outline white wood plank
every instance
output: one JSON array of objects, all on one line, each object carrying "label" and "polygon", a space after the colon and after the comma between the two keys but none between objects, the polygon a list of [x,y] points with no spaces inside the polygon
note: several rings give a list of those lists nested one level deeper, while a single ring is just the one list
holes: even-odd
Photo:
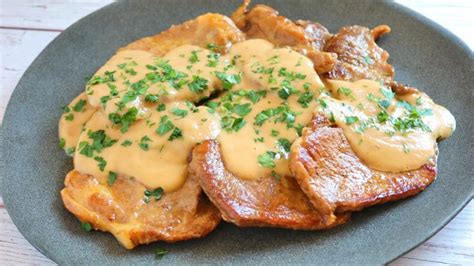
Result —
[{"label": "white wood plank", "polygon": [[[25,240],[11,220],[6,211],[3,207],[0,207],[0,224],[1,228],[0,233],[0,264],[6,265],[10,264],[51,265],[55,265],[52,261],[45,257],[40,253]],[[0,206],[4,205],[0,197]]]},{"label": "white wood plank", "polygon": [[0,51],[2,55],[1,57],[0,90],[0,125],[10,96],[18,81],[26,69],[47,44],[57,36],[60,32],[49,32],[33,31],[0,29]]},{"label": "white wood plank", "polygon": [[0,27],[6,28],[23,29],[33,29],[53,31],[62,31],[77,20],[90,13],[114,1],[112,0],[1,0]]},{"label": "white wood plank", "polygon": [[456,0],[452,1],[440,0],[419,0],[415,1],[411,0],[396,0],[394,1],[414,10],[441,25],[463,39],[470,48],[474,50],[474,1]]},{"label": "white wood plank", "polygon": [[[474,202],[471,201],[469,205],[454,219],[439,232],[425,243],[414,250],[403,256],[403,258],[410,259],[414,262],[416,261],[420,261],[441,262],[449,264],[464,265],[474,265]],[[392,265],[402,265],[404,261],[397,261]]]},{"label": "white wood plank", "polygon": [[[105,0],[0,0],[0,53],[1,73],[0,96],[0,124],[3,116],[4,109],[12,91],[22,74],[37,55],[59,32],[80,18],[113,1]],[[455,264],[474,265],[474,205],[472,201],[462,212],[441,231],[422,245],[396,261],[391,265],[422,265]],[[467,1],[425,0],[412,1],[408,0],[397,0],[401,3],[423,14],[452,31],[466,41],[470,47],[474,47],[473,20],[472,15],[474,2]],[[35,249],[24,239],[13,224],[4,207],[0,196],[0,265],[20,264],[39,265],[50,265],[54,264]]]}]

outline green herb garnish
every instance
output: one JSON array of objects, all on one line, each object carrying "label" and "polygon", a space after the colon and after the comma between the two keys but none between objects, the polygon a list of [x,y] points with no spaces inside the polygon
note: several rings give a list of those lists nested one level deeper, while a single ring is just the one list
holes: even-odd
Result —
[{"label": "green herb garnish", "polygon": [[112,186],[115,182],[117,177],[117,174],[114,172],[110,171],[108,177],[107,182],[108,186]]},{"label": "green herb garnish", "polygon": [[151,196],[152,197],[154,197],[156,201],[160,200],[163,194],[164,194],[164,190],[160,187],[153,190],[145,190],[144,193],[144,202],[149,204]]},{"label": "green herb garnish", "polygon": [[141,149],[145,151],[148,151],[149,149],[149,142],[153,142],[152,141],[146,134],[145,136],[143,136],[138,144]]},{"label": "green herb garnish", "polygon": [[85,232],[89,232],[93,229],[91,224],[87,222],[81,222],[81,226],[82,230],[87,231]]}]

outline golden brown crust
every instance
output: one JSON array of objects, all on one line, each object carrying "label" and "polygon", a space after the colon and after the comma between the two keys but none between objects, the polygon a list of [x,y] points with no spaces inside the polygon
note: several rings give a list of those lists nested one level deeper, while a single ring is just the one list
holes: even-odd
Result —
[{"label": "golden brown crust", "polygon": [[277,11],[270,7],[265,5],[257,5],[250,10],[247,9],[250,1],[246,0],[231,16],[236,25],[246,34],[247,38],[252,39],[259,38],[264,39],[280,47],[289,47],[307,56],[313,61],[315,69],[318,73],[324,73],[330,71],[333,67],[337,56],[333,53],[322,52],[322,48],[331,35],[323,25],[306,21],[297,21],[296,23],[282,16]]},{"label": "golden brown crust", "polygon": [[436,177],[436,158],[432,159],[429,163],[416,170],[398,173],[390,173],[373,170],[364,164],[353,152],[347,139],[341,129],[333,126],[323,115],[317,115],[310,126],[303,131],[303,136],[293,143],[290,160],[290,167],[295,178],[302,189],[325,220],[332,220],[338,212],[357,211],[370,206],[400,199],[417,194],[434,181]]},{"label": "golden brown crust", "polygon": [[168,242],[173,242],[205,236],[217,226],[221,218],[218,210],[205,198],[201,196],[201,189],[194,179],[188,178],[182,188],[178,191],[164,194],[160,200],[151,199],[148,204],[143,201],[145,188],[142,184],[128,178],[119,176],[113,185],[102,184],[92,176],[82,174],[73,170],[66,176],[65,187],[61,192],[62,199],[66,208],[80,220],[92,224],[94,229],[111,232],[125,248],[130,249],[139,244],[144,244],[160,240]]},{"label": "golden brown crust", "polygon": [[[148,243],[159,240],[172,242],[201,237],[207,234],[215,228],[220,221],[220,212],[207,200],[197,182],[190,178],[180,190],[166,195],[157,202],[152,201],[148,206],[142,202],[145,187],[137,182],[129,181],[125,178],[121,178],[111,187],[101,183],[93,177],[73,171],[66,177],[65,188],[61,193],[65,207],[81,220],[89,222],[97,229],[112,232],[125,248],[132,248],[139,244]],[[204,47],[209,43],[213,43],[221,47],[221,52],[225,52],[232,43],[244,40],[244,36],[228,17],[218,14],[207,14],[173,27],[159,34],[138,40],[119,50],[133,49],[149,51],[159,56],[178,46],[185,44],[192,44]],[[136,212],[138,216],[134,218]]]},{"label": "golden brown crust", "polygon": [[222,160],[218,143],[212,140],[201,143],[194,148],[190,165],[191,174],[199,178],[199,182],[211,201],[218,207],[222,214],[223,219],[239,226],[258,226],[279,227],[293,229],[310,230],[327,229],[345,222],[349,219],[349,213],[338,215],[334,222],[325,224],[296,183],[293,178],[287,177],[277,180],[272,177],[266,177],[255,180],[244,180],[227,171]]},{"label": "golden brown crust", "polygon": [[230,47],[232,43],[236,43],[244,40],[245,36],[235,25],[230,18],[220,14],[208,13],[178,25],[174,25],[169,29],[156,35],[140,39],[120,49],[121,50],[144,50],[149,51],[159,56],[163,55],[172,49],[181,45],[188,44],[205,47],[210,43],[217,45],[221,52],[226,52]]},{"label": "golden brown crust", "polygon": [[379,47],[374,41],[383,34],[390,32],[390,28],[385,25],[381,25],[371,30],[361,26],[352,26],[344,27],[327,42],[324,51],[331,52],[337,54],[337,61],[334,68],[325,76],[330,79],[336,79],[354,81],[362,79],[368,79],[380,81],[388,84],[393,80],[394,70],[392,66],[387,61],[390,55],[386,51]]}]

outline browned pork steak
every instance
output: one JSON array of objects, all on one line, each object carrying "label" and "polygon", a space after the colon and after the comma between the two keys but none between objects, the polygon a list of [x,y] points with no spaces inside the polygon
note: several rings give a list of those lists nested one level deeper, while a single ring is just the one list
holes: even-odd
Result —
[{"label": "browned pork steak", "polygon": [[[137,245],[160,240],[172,242],[205,236],[217,226],[221,219],[219,211],[213,206],[203,194],[201,189],[196,180],[188,178],[185,184],[177,191],[165,194],[159,201],[151,199],[149,204],[143,203],[145,187],[139,183],[120,176],[112,186],[108,186],[106,182],[87,175],[82,175],[75,171],[71,171],[66,178],[65,187],[61,193],[64,205],[71,212],[82,221],[91,223],[94,228],[112,233],[121,243],[125,247],[130,249]],[[119,50],[145,50],[161,56],[175,47],[186,44],[192,44],[204,47],[209,43],[213,43],[223,48],[229,48],[231,43],[244,40],[244,36],[229,18],[219,14],[206,14],[173,27],[159,34],[138,40]]]},{"label": "browned pork steak", "polygon": [[385,33],[390,32],[390,28],[384,24],[371,30],[365,27],[359,26],[354,26],[344,27],[327,42],[324,51],[331,52],[337,54],[337,61],[334,69],[327,73],[327,78],[334,79],[340,79],[353,81],[362,79],[381,80],[379,81],[389,82],[393,79],[394,71],[393,67],[387,62],[390,55],[376,44],[377,38]]},{"label": "browned pork steak", "polygon": [[399,173],[387,173],[371,169],[362,162],[353,151],[341,128],[334,127],[324,115],[317,115],[309,127],[304,129],[302,137],[296,140],[292,147],[290,165],[292,172],[301,188],[310,199],[313,205],[326,221],[333,221],[337,214],[349,211],[356,211],[369,206],[397,200],[414,195],[423,190],[436,179],[436,158],[432,158],[430,162],[418,169]]},{"label": "browned pork steak", "polygon": [[192,154],[192,160],[190,166],[190,172],[199,178],[199,182],[211,201],[216,205],[221,212],[223,219],[239,226],[265,226],[309,230],[326,229],[346,222],[349,217],[348,213],[336,215],[335,222],[325,224],[319,215],[296,183],[293,178],[286,177],[278,180],[272,177],[266,177],[255,180],[248,180],[242,179],[227,171],[222,160],[218,143],[210,139],[195,147]]},{"label": "browned pork steak", "polygon": [[245,0],[243,4],[232,14],[232,18],[235,23],[246,35],[248,39],[260,38],[268,41],[279,47],[290,47],[306,56],[313,61],[315,68],[318,73],[324,73],[333,69],[336,58],[334,53],[323,52],[322,50],[327,40],[332,36],[325,27],[320,24],[307,21],[297,21],[296,23],[284,17],[279,15],[278,11],[266,5],[257,5],[250,10],[247,9],[250,2],[249,0]]},{"label": "browned pork steak", "polygon": [[160,240],[168,242],[173,242],[205,236],[217,226],[221,219],[219,212],[203,194],[198,182],[192,178],[188,178],[184,185],[178,191],[164,194],[158,201],[154,196],[149,198],[149,203],[144,203],[146,186],[138,182],[126,177],[119,176],[113,185],[101,184],[94,176],[80,174],[76,171],[72,171],[66,176],[65,187],[61,192],[62,199],[66,208],[82,221],[90,223],[96,229],[111,232],[124,247],[130,249],[139,244],[144,244]]},{"label": "browned pork steak", "polygon": [[327,41],[324,51],[337,54],[337,59],[333,69],[324,75],[327,78],[332,79],[354,81],[365,79],[380,81],[391,87],[394,92],[399,95],[416,92],[416,89],[394,81],[394,68],[388,63],[389,53],[378,46],[375,41],[382,35],[390,32],[390,28],[386,25],[380,25],[372,29],[356,25],[341,28],[340,31]]}]

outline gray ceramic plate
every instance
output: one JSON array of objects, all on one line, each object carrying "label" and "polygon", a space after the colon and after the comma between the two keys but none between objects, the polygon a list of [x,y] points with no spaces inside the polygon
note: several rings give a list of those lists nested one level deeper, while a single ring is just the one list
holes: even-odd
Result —
[{"label": "gray ceramic plate", "polygon": [[72,167],[72,163],[58,147],[57,124],[63,106],[83,90],[86,77],[92,74],[120,47],[136,39],[162,31],[168,27],[206,12],[230,13],[241,3],[222,1],[166,1],[140,1],[114,3],[77,22],[58,37],[42,52],[26,72],[14,92],[4,118],[2,129],[0,166],[2,178],[2,195],[12,219],[27,240],[48,257],[61,264],[80,263],[123,264],[154,263],[153,248],[166,247],[170,253],[160,262],[173,264],[188,263],[288,263],[292,262],[321,264],[334,263],[363,263],[378,264],[393,260],[422,242],[437,231],[462,209],[472,195],[473,187],[473,133],[472,112],[474,75],[472,67],[473,58],[471,50],[450,33],[422,17],[393,3],[322,1],[303,0],[290,2],[273,0],[266,2],[290,18],[320,21],[334,33],[340,26],[351,24],[374,26],[380,23],[390,24],[393,32],[379,43],[391,53],[391,60],[397,71],[397,79],[422,89],[451,111],[457,119],[458,129],[450,139],[440,144],[439,178],[424,192],[414,198],[369,209],[355,214],[349,223],[329,231],[307,232],[272,229],[244,229],[223,223],[206,238],[174,244],[157,243],[130,251],[123,249],[111,235],[99,232],[87,233],[81,230],[78,221],[64,209],[59,196],[64,176]]}]

